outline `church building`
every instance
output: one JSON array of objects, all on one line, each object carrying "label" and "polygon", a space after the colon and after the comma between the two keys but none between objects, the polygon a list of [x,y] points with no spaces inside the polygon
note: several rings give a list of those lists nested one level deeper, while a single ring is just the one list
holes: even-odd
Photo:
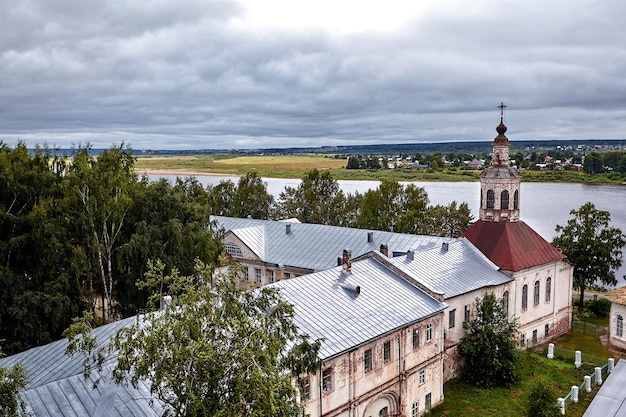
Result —
[{"label": "church building", "polygon": [[493,143],[493,163],[480,174],[481,189],[479,219],[461,235],[466,238],[489,259],[514,280],[514,284],[503,295],[505,305],[510,306],[515,315],[520,321],[520,346],[565,333],[571,328],[572,304],[573,266],[567,262],[564,254],[554,247],[520,219],[521,195],[521,177],[515,168],[511,166],[509,158],[510,142],[505,135],[507,128],[504,124],[504,104],[500,104],[500,122],[496,130],[498,134]]}]

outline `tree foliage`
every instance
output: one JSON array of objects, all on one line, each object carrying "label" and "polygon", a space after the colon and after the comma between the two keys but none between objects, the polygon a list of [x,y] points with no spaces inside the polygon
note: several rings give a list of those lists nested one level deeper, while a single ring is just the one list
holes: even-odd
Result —
[{"label": "tree foliage", "polygon": [[610,212],[596,209],[592,203],[588,202],[578,209],[570,212],[573,217],[569,219],[566,226],[556,225],[557,236],[552,240],[552,245],[562,250],[574,267],[573,278],[573,285],[580,290],[580,297],[579,306],[582,311],[584,307],[584,292],[586,288],[597,282],[607,285],[613,285],[618,284],[614,273],[622,264],[622,249],[626,242],[626,237],[619,228],[610,227]]},{"label": "tree foliage", "polygon": [[518,381],[517,366],[519,359],[519,354],[516,348],[516,339],[518,324],[517,320],[508,317],[500,302],[493,293],[488,293],[482,298],[476,298],[476,314],[474,319],[463,324],[465,334],[461,340],[458,347],[460,355],[465,359],[465,363],[462,375],[463,379],[476,386],[489,388],[497,386],[506,386]]},{"label": "tree foliage", "polygon": [[[150,266],[146,284],[158,287],[154,300],[161,299],[162,282],[174,294],[177,301],[164,309],[138,316],[134,324],[119,331],[107,349],[117,352],[118,360],[113,373],[115,382],[136,384],[141,380],[150,380],[152,394],[167,406],[167,415],[180,416],[300,416],[302,412],[298,392],[291,380],[303,374],[316,372],[321,365],[318,354],[321,343],[318,339],[312,342],[299,333],[293,321],[294,313],[293,306],[282,300],[277,289],[266,287],[250,291],[238,290],[234,274],[220,277],[214,286],[209,285],[211,268],[199,261],[192,276],[182,276],[175,269],[168,275],[162,262],[153,262]],[[89,329],[80,324],[67,334],[84,340],[90,338]],[[90,355],[94,358],[107,356]]]},{"label": "tree foliage", "polygon": [[[23,416],[27,415],[26,410],[26,405],[21,397],[20,392],[26,385],[27,381],[26,371],[22,365],[18,363],[11,369],[0,367],[0,417],[8,417]],[[2,357],[2,352],[0,349],[0,357]]]},{"label": "tree foliage", "polygon": [[274,197],[268,193],[266,184],[256,172],[249,172],[244,176],[240,177],[237,186],[230,180],[222,181],[218,184],[209,188],[210,199],[210,203],[212,210],[212,214],[233,217],[251,217],[257,219],[267,219],[272,217],[274,206]]},{"label": "tree foliage", "polygon": [[72,160],[48,149],[29,151],[22,142],[13,148],[0,143],[0,289],[0,342],[5,352],[11,354],[58,339],[74,317],[86,309],[96,314],[95,304],[96,296],[116,317],[133,315],[146,305],[147,293],[137,289],[134,283],[144,275],[147,259],[159,258],[186,274],[192,273],[196,257],[207,263],[216,260],[222,249],[210,219],[211,211],[209,194],[195,179],[177,180],[174,185],[166,181],[149,182],[146,177],[139,180],[134,171],[134,159],[129,149],[117,145],[95,157],[87,146],[76,149]]},{"label": "tree foliage", "polygon": [[361,201],[359,197],[345,194],[339,187],[337,180],[333,179],[329,171],[319,171],[315,169],[306,173],[298,187],[285,187],[285,191],[280,193],[276,211],[276,218],[298,218],[301,222],[340,226],[354,226],[351,222],[354,217],[348,212]]},{"label": "tree foliage", "polygon": [[550,389],[543,381],[537,381],[531,389],[528,396],[526,404],[526,415],[529,417],[557,417],[561,415],[557,402],[557,398],[552,389]]}]

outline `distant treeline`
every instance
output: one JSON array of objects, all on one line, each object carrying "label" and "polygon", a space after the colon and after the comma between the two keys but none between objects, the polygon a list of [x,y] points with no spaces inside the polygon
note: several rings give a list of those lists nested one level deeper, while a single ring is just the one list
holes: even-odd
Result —
[{"label": "distant treeline", "polygon": [[[393,155],[405,154],[409,155],[417,153],[427,154],[434,153],[461,153],[478,155],[491,152],[492,146],[492,140],[478,141],[440,142],[424,143],[394,144],[352,145],[309,147],[298,147],[242,149],[186,149],[182,150],[162,149],[148,149],[130,150],[134,156],[166,155],[210,155],[214,154],[245,155],[274,154],[280,155],[309,154],[348,155]],[[522,150],[533,149],[540,150],[569,148],[584,151],[622,148],[626,147],[626,139],[587,139],[583,140],[517,140],[511,141],[511,150]],[[69,148],[57,148],[54,152],[60,155],[70,155],[76,150]],[[97,155],[106,149],[89,148],[90,154]]]}]

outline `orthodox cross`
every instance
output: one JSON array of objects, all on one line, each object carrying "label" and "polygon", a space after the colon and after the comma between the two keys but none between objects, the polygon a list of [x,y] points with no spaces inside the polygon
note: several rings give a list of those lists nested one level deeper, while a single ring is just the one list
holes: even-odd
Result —
[{"label": "orthodox cross", "polygon": [[507,106],[503,104],[503,102],[501,102],[501,104],[497,107],[500,109],[501,119],[501,123],[503,123],[503,118],[504,110]]}]

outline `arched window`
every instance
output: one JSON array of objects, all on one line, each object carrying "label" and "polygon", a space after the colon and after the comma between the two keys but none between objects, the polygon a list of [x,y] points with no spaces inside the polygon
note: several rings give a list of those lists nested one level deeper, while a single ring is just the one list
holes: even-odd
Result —
[{"label": "arched window", "polygon": [[500,208],[504,210],[508,210],[509,208],[509,194],[508,190],[503,190],[501,193],[500,200],[501,206]]},{"label": "arched window", "polygon": [[617,318],[617,329],[616,334],[618,337],[622,337],[623,335],[623,317],[620,315],[618,315]]},{"label": "arched window", "polygon": [[519,190],[516,190],[514,193],[514,210],[520,209],[519,208]]},{"label": "arched window", "polygon": [[534,306],[536,306],[539,304],[540,294],[540,282],[538,281],[536,281],[534,285]]},{"label": "arched window", "polygon": [[506,291],[503,293],[502,302],[502,307],[504,312],[508,317],[509,301],[509,293],[510,292]]},{"label": "arched window", "polygon": [[551,277],[548,277],[546,281],[545,288],[545,300],[546,302],[550,302],[551,300],[551,281],[552,281]]},{"label": "arched window", "polygon": [[236,244],[231,242],[227,242],[225,245],[226,252],[231,255],[235,257],[239,257],[239,258],[243,257],[243,254],[241,250]]},{"label": "arched window", "polygon": [[527,309],[528,287],[529,286],[525,285],[522,288],[522,310],[526,310]]},{"label": "arched window", "polygon": [[489,209],[493,209],[495,204],[495,195],[493,190],[488,190],[487,193],[487,206],[485,206]]}]

